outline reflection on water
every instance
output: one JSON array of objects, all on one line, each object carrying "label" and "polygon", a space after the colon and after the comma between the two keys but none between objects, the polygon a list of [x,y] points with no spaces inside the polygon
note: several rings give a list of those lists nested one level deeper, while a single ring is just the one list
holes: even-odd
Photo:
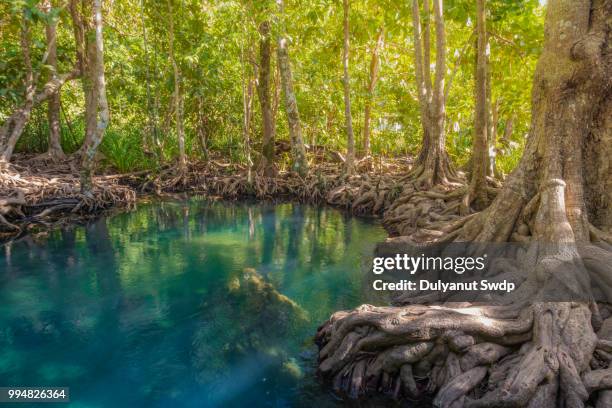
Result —
[{"label": "reflection on water", "polygon": [[332,311],[353,307],[362,302],[364,272],[362,265],[385,233],[377,224],[345,216],[337,211],[290,204],[276,205],[251,205],[193,200],[184,203],[165,202],[142,205],[137,211],[100,220],[85,227],[52,232],[45,240],[27,239],[5,246],[0,254],[0,385],[71,386],[72,407],[111,407],[314,406],[331,406],[339,403],[314,381],[315,350],[311,339],[316,328]]}]

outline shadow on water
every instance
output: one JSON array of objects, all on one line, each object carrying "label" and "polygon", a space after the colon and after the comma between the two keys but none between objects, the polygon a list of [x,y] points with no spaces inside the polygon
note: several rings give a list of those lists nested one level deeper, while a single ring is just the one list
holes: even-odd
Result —
[{"label": "shadow on water", "polygon": [[331,406],[342,404],[314,380],[315,350],[311,340],[316,327],[334,311],[353,307],[363,302],[364,262],[372,253],[375,244],[385,238],[385,232],[374,222],[350,218],[335,210],[290,204],[274,205],[213,202],[195,199],[183,202],[158,202],[141,205],[137,211],[99,220],[86,226],[54,231],[42,239],[29,238],[5,245],[0,255],[0,384],[5,385],[70,386],[74,407],[124,407],[301,406]]}]

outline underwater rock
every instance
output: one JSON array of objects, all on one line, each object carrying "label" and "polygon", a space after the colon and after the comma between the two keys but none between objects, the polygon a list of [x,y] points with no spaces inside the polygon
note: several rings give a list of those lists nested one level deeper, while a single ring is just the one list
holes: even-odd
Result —
[{"label": "underwater rock", "polygon": [[[237,374],[233,371],[238,367],[247,367],[251,370],[264,370],[275,366],[290,377],[299,379],[304,375],[297,361],[290,357],[291,351],[287,349],[287,340],[295,336],[301,336],[310,330],[308,313],[294,301],[281,293],[269,282],[253,268],[245,268],[242,274],[229,280],[226,285],[226,291],[222,290],[209,297],[203,305],[203,313],[201,327],[197,330],[193,342],[194,365],[200,370],[199,380],[206,383],[223,378],[229,378]],[[216,343],[223,338],[223,342]]]},{"label": "underwater rock", "polygon": [[245,301],[249,310],[253,313],[258,313],[258,320],[264,321],[269,318],[268,322],[283,323],[282,324],[308,322],[308,313],[290,298],[282,294],[270,283],[266,281],[262,275],[252,268],[245,268],[242,276],[231,280],[228,285],[229,293],[238,299]]}]

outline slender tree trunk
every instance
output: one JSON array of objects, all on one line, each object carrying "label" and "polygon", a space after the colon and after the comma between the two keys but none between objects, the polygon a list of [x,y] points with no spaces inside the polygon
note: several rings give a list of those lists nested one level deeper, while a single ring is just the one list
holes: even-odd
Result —
[{"label": "slender tree trunk", "polygon": [[477,0],[477,50],[476,77],[475,81],[476,87],[475,95],[476,99],[475,107],[475,131],[473,141],[473,146],[470,187],[464,202],[464,212],[473,202],[476,208],[481,209],[488,204],[486,175],[489,165],[488,146],[488,133],[487,86],[486,25],[486,0]]},{"label": "slender tree trunk", "polygon": [[257,67],[254,63],[253,69],[254,73],[252,77],[246,68],[246,62],[247,58],[242,51],[243,71],[242,86],[243,108],[243,140],[247,165],[247,180],[248,184],[252,184],[252,172],[253,166],[251,146],[251,126],[253,107],[254,90],[257,82]]},{"label": "slender tree trunk", "polygon": [[[424,188],[430,187],[434,184],[445,183],[454,179],[455,174],[445,149],[445,127],[446,111],[445,107],[446,43],[445,27],[443,11],[443,4],[441,0],[434,0],[434,17],[436,29],[436,66],[433,87],[431,82],[430,61],[430,30],[429,25],[427,21],[424,35],[421,30],[419,0],[413,0],[412,6],[413,26],[413,34],[415,53],[415,67],[417,87],[423,132],[423,141],[421,149],[411,174],[414,182]],[[430,14],[429,2],[426,0],[423,5],[427,15]]]},{"label": "slender tree trunk", "polygon": [[255,80],[251,80],[248,77],[244,79],[247,83],[243,86],[243,102],[244,106],[243,119],[244,120],[243,127],[243,135],[247,165],[247,181],[250,185],[252,182],[252,171],[253,165],[251,149],[251,131],[252,109],[252,104],[255,84]]},{"label": "slender tree trunk", "polygon": [[[495,103],[490,103],[490,109],[487,134],[488,136],[488,159],[489,161],[487,169],[487,177],[499,177],[500,175],[497,169],[496,163],[498,134],[499,110],[500,100],[496,98]],[[488,69],[489,74],[489,78],[491,77],[490,73],[490,69]],[[490,80],[488,82],[490,85]]]},{"label": "slender tree trunk", "polygon": [[[95,62],[88,65],[92,73],[88,76],[93,79],[91,92],[92,96],[92,104],[95,109],[92,114],[96,117],[96,126],[94,131],[91,135],[90,141],[85,147],[82,163],[81,176],[81,192],[87,195],[91,195],[92,185],[92,177],[95,163],[94,159],[99,146],[102,140],[110,119],[108,104],[106,96],[106,91],[104,65],[103,31],[102,8],[102,0],[93,0],[93,5],[92,9],[95,33],[94,49]],[[94,101],[93,96],[97,97]]]},{"label": "slender tree trunk", "polygon": [[276,172],[275,167],[275,130],[272,105],[270,92],[271,74],[271,35],[270,24],[267,20],[259,24],[260,42],[260,58],[258,92],[263,122],[262,159],[261,168],[266,176],[274,176]]},{"label": "slender tree trunk", "polygon": [[351,174],[354,172],[355,150],[355,146],[354,135],[351,112],[350,89],[349,64],[349,0],[343,0],[343,25],[344,37],[343,60],[343,72],[344,92],[345,114],[345,122],[347,137],[347,153],[345,165],[345,170],[346,174]]},{"label": "slender tree trunk", "polygon": [[[55,160],[64,158],[65,156],[60,143],[61,138],[60,115],[60,91],[50,96],[47,105],[47,113],[49,130],[48,149],[49,156]],[[48,55],[47,60],[48,64],[51,68],[51,79],[57,77],[57,19],[54,18],[46,24],[46,38]],[[49,0],[45,0],[42,6],[45,13],[49,14],[52,10],[52,2]]]},{"label": "slender tree trunk", "polygon": [[293,170],[301,176],[305,176],[308,171],[308,164],[306,158],[306,153],[303,139],[299,113],[295,92],[293,86],[293,81],[289,56],[288,45],[288,41],[285,34],[285,18],[282,0],[277,0],[281,22],[282,31],[278,39],[277,56],[283,90],[284,94],[285,108],[288,122],[292,153],[293,166]]},{"label": "slender tree trunk", "polygon": [[[487,145],[488,151],[487,158],[488,162],[487,169],[487,176],[491,177],[495,177],[495,154],[496,156],[495,146],[497,135],[498,107],[499,99],[496,99],[495,103],[493,102],[492,85],[491,54],[490,36],[488,30],[485,30],[486,38],[486,46],[485,50],[486,64],[486,93],[487,115]],[[486,4],[485,6],[485,27],[486,25]]]},{"label": "slender tree trunk", "polygon": [[456,59],[451,73],[445,87],[445,101],[448,101],[450,91],[459,68],[462,64],[467,51],[471,44],[474,36],[473,32],[461,49],[460,53]]},{"label": "slender tree trunk", "polygon": [[[422,33],[419,4],[419,0],[413,0],[412,5],[413,29],[414,57],[415,74],[418,99],[420,110],[421,122],[423,133],[421,156],[427,153],[426,147],[429,143],[429,139],[431,134],[430,113],[429,107],[430,93],[427,86],[425,76],[424,60],[422,42]],[[419,162],[424,161],[424,157],[419,157]]]},{"label": "slender tree trunk", "polygon": [[200,94],[197,99],[198,101],[197,123],[196,129],[197,129],[198,136],[204,159],[208,160],[209,156],[208,143],[209,145],[208,136],[208,127],[207,125],[208,121],[205,115],[204,104],[203,98]]},{"label": "slender tree trunk", "polygon": [[[83,69],[82,86],[85,99],[85,112],[84,116],[85,124],[85,137],[82,146],[76,153],[83,161],[87,152],[88,147],[93,145],[97,129],[99,94],[99,88],[97,84],[96,67],[98,55],[96,46],[95,35],[95,16],[93,0],[86,0],[74,6],[73,14],[77,14],[76,19],[81,24],[75,25],[75,36],[84,40],[82,47],[77,47],[77,52]],[[94,14],[94,18],[90,17]]]},{"label": "slender tree trunk", "polygon": [[[83,158],[87,153],[87,148],[94,143],[98,118],[99,88],[97,84],[96,67],[98,56],[95,39],[95,25],[92,26],[92,22],[91,18],[84,17],[84,37],[85,41],[84,52],[84,70],[82,84],[85,100],[85,136],[83,144],[77,153]],[[82,3],[82,13],[86,15],[93,13],[92,0]]]},{"label": "slender tree trunk", "polygon": [[383,45],[384,39],[384,30],[381,26],[375,44],[372,50],[369,75],[369,80],[367,90],[367,94],[365,103],[364,116],[363,145],[363,155],[367,157],[370,153],[371,110],[374,97],[374,90],[378,80],[380,65],[379,52]]},{"label": "slender tree trunk", "polygon": [[46,83],[38,93],[34,87],[29,87],[23,104],[8,117],[0,128],[0,162],[9,162],[12,156],[15,147],[21,135],[31,116],[31,112],[33,108],[46,100],[60,90],[64,83],[79,77],[80,73],[76,70],[60,76]]},{"label": "slender tree trunk", "polygon": [[[277,115],[279,110],[281,96],[281,89],[280,68],[277,60],[277,64],[273,64],[271,70],[272,76],[272,106],[272,114],[273,126],[275,130],[276,128]],[[273,63],[273,57],[271,53],[271,62]]]},{"label": "slender tree trunk", "polygon": [[[436,58],[435,79],[432,97],[433,102],[432,105],[433,110],[432,119],[432,140],[438,153],[437,156],[446,155],[445,146],[445,132],[446,110],[444,89],[446,70],[446,37],[443,10],[443,0],[434,0],[434,15],[436,27]],[[440,159],[435,159],[435,167],[442,166]],[[441,174],[446,173],[446,169],[439,168],[436,172]],[[444,160],[448,162],[447,156]],[[445,166],[448,167],[448,163]]]},{"label": "slender tree trunk", "polygon": [[423,75],[428,98],[427,103],[429,108],[431,109],[432,99],[432,92],[431,59],[431,6],[430,2],[433,0],[423,0],[423,13],[425,17],[423,23],[423,32],[422,45],[423,53]]},{"label": "slender tree trunk", "polygon": [[434,145],[432,138],[434,132],[433,125],[433,95],[431,69],[431,9],[430,0],[423,0],[423,13],[425,17],[422,30],[420,27],[420,21],[419,0],[416,0],[416,5],[413,1],[413,24],[418,25],[419,29],[422,33],[415,45],[415,50],[417,47],[422,58],[421,64],[422,86],[424,90],[424,99],[421,111],[422,120],[424,129],[423,133],[422,148],[420,153],[417,159],[417,163],[424,163],[429,153]]},{"label": "slender tree trunk", "polygon": [[151,86],[151,76],[150,69],[148,32],[146,28],[145,11],[145,0],[140,0],[140,11],[142,28],[143,42],[143,49],[145,61],[145,73],[147,108],[147,129],[144,140],[145,146],[149,145],[153,147],[153,151],[159,160],[160,155],[157,116],[152,97]]},{"label": "slender tree trunk", "polygon": [[184,172],[186,168],[185,139],[183,112],[183,96],[181,90],[181,73],[175,57],[174,46],[174,18],[173,13],[172,0],[167,0],[169,15],[169,54],[173,70],[174,84],[173,98],[178,146],[179,148],[179,171]]},{"label": "slender tree trunk", "polygon": [[[75,14],[73,14],[73,24],[75,28],[75,43],[77,50],[77,62],[71,71],[60,75],[56,75],[46,82],[40,91],[37,91],[36,86],[38,79],[38,75],[33,72],[30,51],[30,34],[29,23],[24,16],[24,21],[21,27],[21,36],[20,43],[24,59],[24,64],[26,72],[26,90],[23,104],[12,113],[4,122],[0,128],[0,162],[9,162],[15,147],[22,133],[30,118],[32,109],[36,106],[45,101],[57,93],[65,83],[80,76],[82,71],[82,55],[79,51],[83,46],[83,36],[77,36],[78,28],[82,22],[74,18]],[[71,0],[70,5],[71,11],[76,9],[76,0]],[[41,62],[45,65],[49,53],[45,52]]]},{"label": "slender tree trunk", "polygon": [[24,105],[13,114],[5,123],[0,131],[0,141],[2,144],[2,153],[1,160],[4,162],[9,162],[14,149],[19,137],[23,131],[30,117],[32,108],[33,108],[36,89],[35,79],[32,65],[30,47],[31,41],[30,24],[24,8],[21,27],[20,38],[20,45],[23,57],[25,72],[25,100]]},{"label": "slender tree trunk", "polygon": [[502,143],[504,146],[508,146],[511,140],[514,128],[514,123],[516,119],[516,115],[512,114],[507,120],[505,124],[504,132],[502,138]]}]

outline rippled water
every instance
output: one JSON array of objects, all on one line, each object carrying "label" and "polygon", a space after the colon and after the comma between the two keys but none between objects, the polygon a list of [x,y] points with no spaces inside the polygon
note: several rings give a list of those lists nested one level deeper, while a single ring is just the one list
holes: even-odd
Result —
[{"label": "rippled water", "polygon": [[71,407],[100,407],[331,406],[341,404],[314,380],[315,349],[311,340],[317,326],[334,311],[363,303],[365,270],[363,263],[386,234],[375,222],[349,217],[338,211],[291,204],[273,205],[254,205],[192,200],[185,202],[158,202],[140,205],[137,211],[102,219],[87,226],[52,232],[45,238],[29,238],[4,246],[0,254],[0,386],[67,386],[71,388]]}]

